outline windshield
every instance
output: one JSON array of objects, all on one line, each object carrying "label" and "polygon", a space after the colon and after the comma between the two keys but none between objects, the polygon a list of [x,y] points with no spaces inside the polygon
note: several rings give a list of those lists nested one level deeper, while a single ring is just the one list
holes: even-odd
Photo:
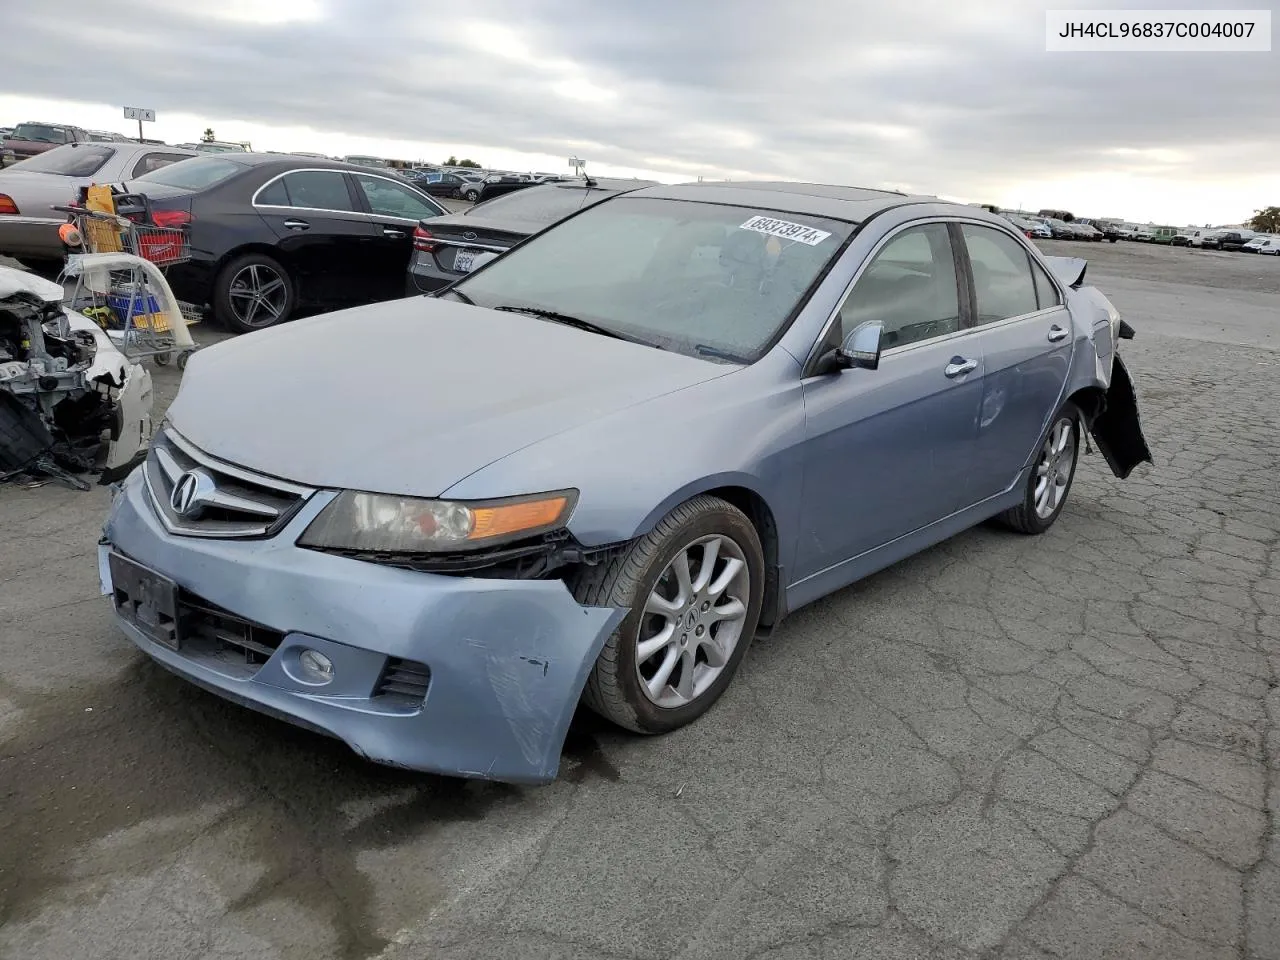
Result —
[{"label": "windshield", "polygon": [[743,363],[755,361],[783,328],[853,230],[853,224],[814,216],[695,202],[625,196],[598,204],[518,247],[452,288],[481,307],[515,306],[550,311],[583,320],[632,339],[695,356],[717,355]]},{"label": "windshield", "polygon": [[23,171],[44,173],[72,177],[91,177],[116,153],[115,147],[94,143],[78,143],[60,146],[22,161],[18,165]]},{"label": "windshield", "polygon": [[219,183],[244,170],[244,166],[233,161],[209,156],[183,160],[165,167],[147,173],[137,178],[138,182],[153,183],[190,190],[199,190]]},{"label": "windshield", "polygon": [[72,141],[73,137],[67,128],[35,123],[20,123],[14,130],[11,136],[15,139],[62,144]]}]

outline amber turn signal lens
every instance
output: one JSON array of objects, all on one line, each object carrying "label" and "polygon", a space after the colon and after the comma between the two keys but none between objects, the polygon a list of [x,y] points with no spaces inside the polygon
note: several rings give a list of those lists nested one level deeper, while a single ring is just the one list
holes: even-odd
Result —
[{"label": "amber turn signal lens", "polygon": [[560,496],[547,499],[494,506],[473,508],[474,524],[469,540],[482,540],[554,526],[562,517],[568,503],[567,497]]}]

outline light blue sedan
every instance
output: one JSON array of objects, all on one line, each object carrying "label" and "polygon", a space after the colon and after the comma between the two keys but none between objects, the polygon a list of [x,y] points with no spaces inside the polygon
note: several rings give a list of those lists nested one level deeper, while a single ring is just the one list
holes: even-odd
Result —
[{"label": "light blue sedan", "polygon": [[779,183],[650,187],[597,204],[527,240],[433,298],[419,297],[322,316],[239,338],[197,353],[146,462],[118,489],[100,547],[100,572],[124,632],[158,663],[219,695],[339,738],[370,760],[449,774],[529,782],[554,779],[569,720],[580,702],[633,732],[662,733],[693,721],[724,693],[760,627],[776,627],[788,612],[993,516],[1027,535],[1045,533],[1064,510],[1086,431],[1120,478],[1148,459],[1132,384],[1115,346],[1132,332],[1101,293],[1083,285],[1084,261],[1044,257],[1006,220],[971,207],[876,190]]}]

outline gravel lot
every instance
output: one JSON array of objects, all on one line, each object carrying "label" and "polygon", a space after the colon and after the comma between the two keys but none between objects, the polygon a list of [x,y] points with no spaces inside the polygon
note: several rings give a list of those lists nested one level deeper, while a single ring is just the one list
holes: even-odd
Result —
[{"label": "gravel lot", "polygon": [[[1063,519],[1038,540],[981,527],[797,613],[773,638],[755,647],[723,702],[696,725],[660,740],[625,737],[585,718],[575,724],[559,781],[537,790],[453,781],[371,767],[333,743],[220,701],[155,668],[112,628],[107,601],[98,596],[93,548],[108,496],[49,487],[0,492],[0,958],[24,960],[231,958],[727,958],[1011,958],[1280,959],[1280,505],[1280,260],[1161,247],[1056,242],[1045,249],[1091,258],[1090,275],[1139,329],[1123,350],[1135,372],[1156,464],[1118,483],[1095,454],[1083,463]],[[161,405],[173,397],[177,372],[158,371]]]}]

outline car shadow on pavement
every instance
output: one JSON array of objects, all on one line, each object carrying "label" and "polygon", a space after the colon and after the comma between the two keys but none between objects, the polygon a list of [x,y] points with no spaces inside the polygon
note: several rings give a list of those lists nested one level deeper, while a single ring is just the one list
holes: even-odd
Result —
[{"label": "car shadow on pavement", "polygon": [[[0,750],[0,856],[0,926],[34,917],[60,888],[106,874],[150,873],[175,861],[212,831],[234,830],[238,854],[257,867],[255,875],[226,893],[227,912],[250,911],[269,901],[287,900],[331,919],[337,935],[335,954],[347,960],[377,955],[386,945],[371,914],[375,892],[356,859],[366,852],[410,842],[453,822],[483,820],[496,805],[520,800],[523,790],[509,785],[445,778],[375,765],[359,758],[344,744],[238,707],[197,689],[141,657],[113,681],[35,697],[0,683],[0,699],[13,703],[23,715],[14,735]],[[444,895],[424,862],[417,897],[423,909]],[[578,769],[610,769],[586,745]]]}]

